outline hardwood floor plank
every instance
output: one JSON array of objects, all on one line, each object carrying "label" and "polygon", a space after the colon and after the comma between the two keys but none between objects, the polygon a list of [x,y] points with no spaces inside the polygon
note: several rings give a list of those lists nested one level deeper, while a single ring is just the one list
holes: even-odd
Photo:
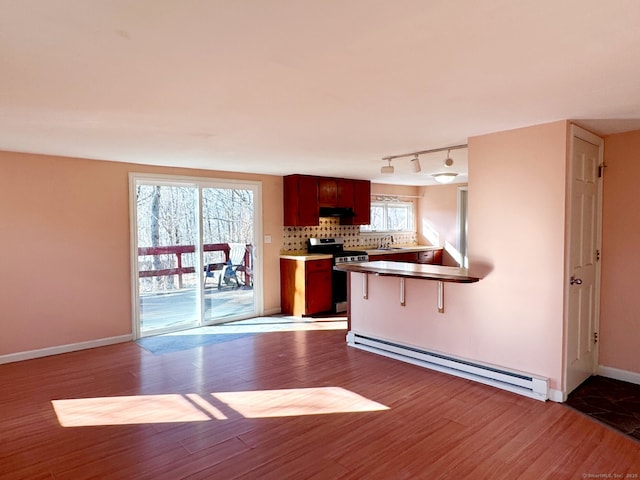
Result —
[{"label": "hardwood floor plank", "polygon": [[[181,456],[177,460],[161,462],[156,465],[150,465],[144,464],[135,471],[132,470],[130,478],[134,478],[142,480],[152,480],[166,478],[186,478],[205,472],[217,471],[219,465],[225,462],[234,462],[238,456],[249,451],[249,447],[237,438],[232,438],[225,441],[213,444],[192,454]],[[222,477],[210,476],[207,478],[224,478]]]},{"label": "hardwood floor plank", "polygon": [[[465,380],[347,347],[343,331],[315,331],[267,333],[156,356],[132,342],[0,366],[0,386],[5,393],[0,400],[0,478],[5,479],[225,479],[313,478],[317,479],[552,478],[579,478],[588,473],[640,473],[640,444],[560,404],[540,402]],[[84,419],[86,427],[62,427],[52,401],[103,399],[96,405],[123,405],[118,409],[98,409]],[[389,408],[377,411],[349,411],[362,405],[365,398]],[[132,405],[140,406],[140,399],[149,411],[131,411]],[[283,392],[265,398],[264,390]],[[233,403],[236,399],[254,398],[248,403]],[[348,392],[333,398],[328,392]],[[173,400],[162,406],[167,395]]]}]

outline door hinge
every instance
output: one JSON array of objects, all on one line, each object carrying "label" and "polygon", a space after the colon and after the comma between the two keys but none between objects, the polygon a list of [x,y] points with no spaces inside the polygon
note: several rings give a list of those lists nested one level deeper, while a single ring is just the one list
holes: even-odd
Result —
[{"label": "door hinge", "polygon": [[599,249],[597,250],[596,251],[596,261],[599,261],[601,257],[601,254]]},{"label": "door hinge", "polygon": [[602,178],[603,177],[604,169],[605,167],[606,169],[606,165],[603,164],[598,166],[598,178]]},{"label": "door hinge", "polygon": [[594,332],[594,344],[597,344],[598,340],[598,333],[596,332]]}]

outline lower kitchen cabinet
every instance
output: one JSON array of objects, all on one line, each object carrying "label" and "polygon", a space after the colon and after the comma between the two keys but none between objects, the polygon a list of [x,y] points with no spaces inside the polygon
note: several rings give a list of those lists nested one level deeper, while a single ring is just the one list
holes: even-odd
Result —
[{"label": "lower kitchen cabinet", "polygon": [[280,258],[281,291],[281,309],[283,314],[299,316],[308,315],[332,310],[332,272],[333,264],[332,259],[305,260],[301,259],[288,259]]},{"label": "lower kitchen cabinet", "polygon": [[418,255],[417,252],[404,252],[398,253],[378,254],[369,256],[370,261],[393,261],[402,262],[417,263],[418,259]]},{"label": "lower kitchen cabinet", "polygon": [[442,265],[443,255],[443,249],[438,249],[436,250],[431,250],[418,252],[418,256],[417,263],[430,264],[438,265]]},{"label": "lower kitchen cabinet", "polygon": [[437,249],[435,250],[431,250],[415,252],[397,252],[372,255],[369,256],[370,261],[391,261],[428,264],[442,265],[442,249]]}]

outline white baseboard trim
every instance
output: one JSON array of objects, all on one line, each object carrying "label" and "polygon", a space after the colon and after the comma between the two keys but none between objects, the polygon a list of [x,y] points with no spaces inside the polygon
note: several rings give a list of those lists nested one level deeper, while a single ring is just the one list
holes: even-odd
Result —
[{"label": "white baseboard trim", "polygon": [[640,373],[623,370],[612,367],[610,367],[599,365],[597,370],[598,375],[605,377],[628,382],[640,385]]},{"label": "white baseboard trim", "polygon": [[0,355],[0,364],[4,364],[9,363],[55,355],[104,346],[130,341],[134,338],[132,334],[129,334],[120,336],[112,337],[58,346],[3,355]]},{"label": "white baseboard trim", "polygon": [[548,396],[549,394],[549,400],[554,402],[563,403],[565,402],[567,397],[563,391],[561,390],[549,389]]}]

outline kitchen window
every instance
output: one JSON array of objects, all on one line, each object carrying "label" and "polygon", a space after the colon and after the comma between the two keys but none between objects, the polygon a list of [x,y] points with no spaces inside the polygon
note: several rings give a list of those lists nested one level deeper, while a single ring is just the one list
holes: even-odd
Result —
[{"label": "kitchen window", "polygon": [[365,233],[368,232],[411,232],[415,231],[414,226],[413,202],[391,201],[373,201],[371,204],[371,224],[361,226],[360,231]]}]

